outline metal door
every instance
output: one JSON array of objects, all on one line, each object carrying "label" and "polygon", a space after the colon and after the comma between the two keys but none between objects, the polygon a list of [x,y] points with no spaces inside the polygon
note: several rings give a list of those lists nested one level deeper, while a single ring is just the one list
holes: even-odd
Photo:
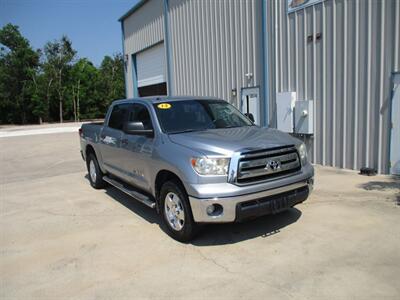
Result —
[{"label": "metal door", "polygon": [[244,113],[250,113],[252,114],[254,118],[255,124],[260,125],[260,91],[259,87],[253,87],[249,88],[242,88],[241,93],[241,112]]},{"label": "metal door", "polygon": [[391,174],[400,175],[400,73],[394,73],[393,76],[393,81],[392,104],[392,109],[391,114],[392,118],[391,139],[391,152],[390,158]]}]

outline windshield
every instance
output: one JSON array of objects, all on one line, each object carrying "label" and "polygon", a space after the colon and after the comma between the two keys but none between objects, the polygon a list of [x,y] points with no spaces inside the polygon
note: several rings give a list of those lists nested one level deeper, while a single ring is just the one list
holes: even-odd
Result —
[{"label": "windshield", "polygon": [[252,122],[234,107],[225,101],[221,100],[183,100],[181,101],[173,101],[154,104],[158,119],[164,132],[169,133],[179,133],[183,132],[205,130],[210,129],[227,128],[249,126],[253,126]]}]

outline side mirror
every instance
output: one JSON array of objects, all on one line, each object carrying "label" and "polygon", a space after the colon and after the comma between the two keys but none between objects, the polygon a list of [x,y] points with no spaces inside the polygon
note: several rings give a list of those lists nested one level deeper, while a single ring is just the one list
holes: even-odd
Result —
[{"label": "side mirror", "polygon": [[126,122],[123,127],[123,131],[127,134],[134,135],[141,135],[153,137],[154,135],[154,130],[152,129],[145,129],[143,123],[144,122]]},{"label": "side mirror", "polygon": [[254,123],[255,121],[254,117],[252,113],[245,113],[244,115],[247,117]]}]

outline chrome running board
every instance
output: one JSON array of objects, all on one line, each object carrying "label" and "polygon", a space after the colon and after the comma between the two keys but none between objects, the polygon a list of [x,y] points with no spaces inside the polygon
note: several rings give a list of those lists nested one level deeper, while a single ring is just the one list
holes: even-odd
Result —
[{"label": "chrome running board", "polygon": [[155,203],[151,198],[137,191],[130,187],[126,184],[120,182],[107,176],[103,176],[103,180],[123,192],[149,207],[154,209],[156,204]]}]

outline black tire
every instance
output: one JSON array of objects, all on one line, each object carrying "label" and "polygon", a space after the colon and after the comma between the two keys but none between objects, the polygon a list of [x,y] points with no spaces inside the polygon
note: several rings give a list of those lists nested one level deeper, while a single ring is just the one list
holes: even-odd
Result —
[{"label": "black tire", "polygon": [[[86,160],[87,162],[87,167],[89,180],[92,187],[96,189],[101,189],[105,187],[106,183],[103,179],[104,174],[101,170],[98,163],[96,156],[92,153],[89,153]],[[91,174],[90,168],[91,162],[93,162],[95,173],[95,178],[91,178],[93,177]]]},{"label": "black tire", "polygon": [[[188,197],[186,192],[184,188],[178,183],[174,181],[167,181],[162,185],[160,193],[160,212],[168,234],[169,235],[176,240],[182,242],[187,242],[193,239],[197,233],[198,228],[196,224],[193,219],[192,213]],[[166,214],[165,202],[166,198],[170,193],[172,193],[178,196],[180,200],[181,205],[184,212],[184,222],[181,229],[179,230],[174,229],[170,223]]]}]

